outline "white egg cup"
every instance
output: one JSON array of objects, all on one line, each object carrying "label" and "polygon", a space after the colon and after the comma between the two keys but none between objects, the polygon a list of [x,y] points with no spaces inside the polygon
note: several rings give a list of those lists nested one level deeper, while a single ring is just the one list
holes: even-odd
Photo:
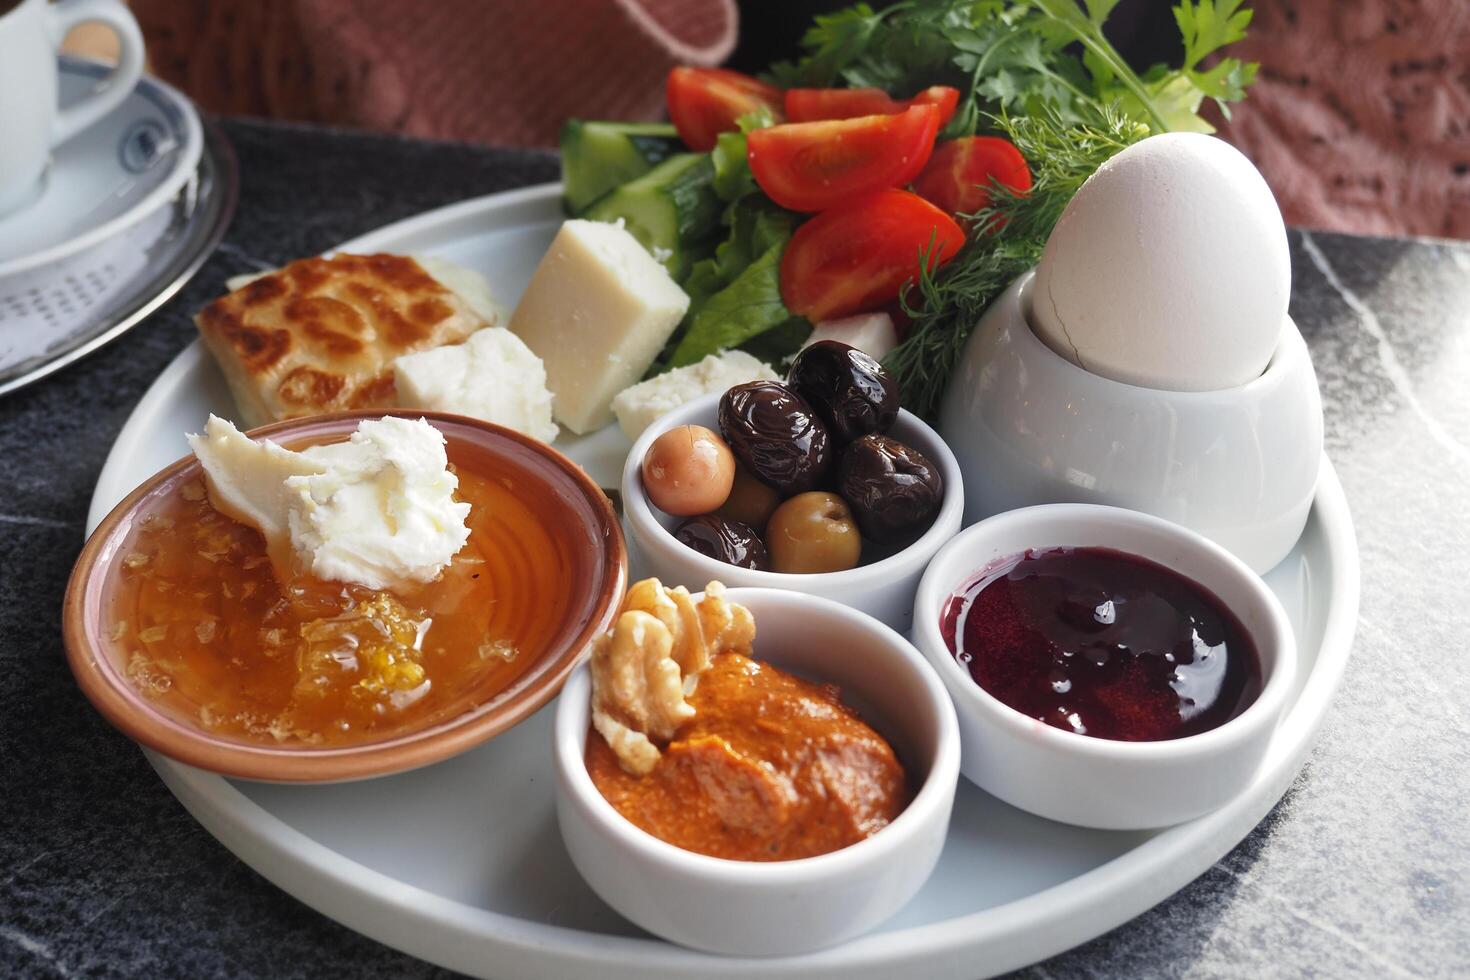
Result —
[{"label": "white egg cup", "polygon": [[964,480],[966,525],[1008,510],[1043,503],[1097,503],[1137,510],[1179,523],[1222,545],[1260,574],[1288,555],[1304,527],[1315,491],[1323,444],[1323,418],[1317,381],[1304,340],[1288,316],[1277,348],[1263,374],[1241,386],[1215,391],[1177,392],[1136,386],[1094,375],[1050,349],[1028,323],[1033,272],[1027,272],[990,306],[966,345],[941,403],[939,432],[957,457]]},{"label": "white egg cup", "polygon": [[[1171,826],[1215,810],[1246,789],[1261,766],[1295,683],[1297,660],[1295,636],[1281,603],[1258,575],[1220,546],[1176,524],[1134,511],[1087,505],[1044,505],[1006,512],[966,529],[938,553],[922,580],[916,601],[914,641],[940,675],[956,705],[962,745],[961,773],[981,788],[1016,807],[1052,820],[1099,829],[1138,830]],[[1208,731],[1172,740],[1132,742],[1096,738],[1058,729],[1006,705],[981,687],[956,660],[940,630],[947,600],[998,559],[1048,547],[1104,547],[1144,558],[1170,569],[1203,587],[1234,613],[1253,640],[1261,661],[1262,692],[1239,715]]]},{"label": "white egg cup", "polygon": [[672,410],[644,430],[626,458],[620,486],[632,569],[635,576],[654,575],[670,586],[683,585],[695,591],[715,580],[730,586],[781,588],[829,598],[867,613],[901,633],[907,633],[912,623],[914,593],[926,566],[939,548],[959,531],[966,500],[959,464],[947,445],[931,427],[909,412],[901,411],[889,435],[923,454],[939,471],[946,493],[930,529],[907,547],[867,564],[839,572],[799,574],[749,569],[726,564],[687,547],[674,537],[674,531],[684,519],[660,512],[650,503],[641,477],[641,464],[650,446],[661,434],[679,425],[694,424],[718,431],[718,408],[722,393],[708,395]]},{"label": "white egg cup", "polygon": [[757,624],[756,657],[809,678],[838,684],[844,698],[891,744],[906,768],[915,797],[893,822],[869,838],[825,855],[782,862],[743,862],[693,853],[658,839],[625,819],[598,791],[584,764],[590,717],[591,674],[585,663],[571,676],[559,699],[553,727],[558,822],[572,862],[597,894],[632,922],[672,942],[716,953],[761,956],[788,955],[822,949],[871,930],[908,903],[929,877],[943,851],[959,774],[960,739],[954,708],[940,680],[912,644],[873,618],[830,600],[774,589],[730,589],[727,597],[750,608]]}]

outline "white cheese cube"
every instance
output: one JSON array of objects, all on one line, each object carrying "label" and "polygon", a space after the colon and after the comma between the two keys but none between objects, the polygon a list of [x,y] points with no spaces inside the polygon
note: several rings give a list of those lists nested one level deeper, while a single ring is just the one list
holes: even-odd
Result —
[{"label": "white cheese cube", "polygon": [[611,423],[613,397],[642,378],[688,309],[689,298],[630,233],[618,225],[580,220],[565,221],[537,269],[511,320],[510,327],[544,363],[557,419],[575,433],[587,433]]},{"label": "white cheese cube", "polygon": [[880,360],[898,344],[897,332],[889,313],[878,313],[862,314],[817,323],[804,347],[823,340],[835,340],[856,348]]},{"label": "white cheese cube", "polygon": [[698,363],[675,369],[625,389],[614,398],[612,405],[622,431],[632,441],[660,416],[688,402],[714,392],[722,392],[736,385],[758,380],[779,380],[780,376],[768,365],[744,351],[730,350],[717,355],[709,355]]},{"label": "white cheese cube", "polygon": [[400,356],[393,364],[398,401],[402,407],[461,414],[499,424],[548,443],[556,438],[558,430],[552,418],[553,400],[543,363],[516,334],[501,326],[477,330],[463,343]]}]

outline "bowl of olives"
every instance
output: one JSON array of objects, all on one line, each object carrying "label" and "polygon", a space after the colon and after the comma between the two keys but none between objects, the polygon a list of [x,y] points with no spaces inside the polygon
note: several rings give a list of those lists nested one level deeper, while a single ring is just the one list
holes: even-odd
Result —
[{"label": "bowl of olives", "polygon": [[826,340],[804,349],[793,362],[787,381],[755,381],[689,403],[668,413],[644,432],[628,455],[621,486],[632,561],[641,574],[696,588],[713,579],[731,586],[775,587],[825,596],[866,612],[903,632],[910,627],[916,586],[931,558],[961,527],[964,496],[958,462],[934,430],[899,406],[896,385],[876,360],[848,345]]}]

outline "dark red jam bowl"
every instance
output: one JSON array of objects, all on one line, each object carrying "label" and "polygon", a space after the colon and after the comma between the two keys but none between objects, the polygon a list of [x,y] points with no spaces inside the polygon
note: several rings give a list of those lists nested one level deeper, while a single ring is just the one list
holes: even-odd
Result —
[{"label": "dark red jam bowl", "polygon": [[1236,615],[1209,590],[1160,564],[1116,550],[1094,547],[1035,549],[992,563],[948,599],[941,617],[941,633],[951,653],[977,684],[1007,706],[1059,729],[1086,736],[1123,741],[1157,741],[1181,738],[1214,729],[1242,713],[1262,692],[1261,658],[1251,637]]}]

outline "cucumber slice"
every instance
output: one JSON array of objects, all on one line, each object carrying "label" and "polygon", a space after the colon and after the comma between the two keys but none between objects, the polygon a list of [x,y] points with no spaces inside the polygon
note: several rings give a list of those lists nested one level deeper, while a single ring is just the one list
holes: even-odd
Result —
[{"label": "cucumber slice", "polygon": [[713,189],[714,169],[708,154],[683,153],[669,158],[642,176],[617,188],[594,203],[582,216],[591,220],[614,222],[622,219],[627,229],[664,264],[676,282],[682,282],[693,262],[710,252],[719,227],[723,203]]},{"label": "cucumber slice", "polygon": [[562,128],[559,139],[561,147],[565,210],[575,216],[613,189],[646,173],[657,164],[683,148],[673,126],[668,124],[568,120]]}]

